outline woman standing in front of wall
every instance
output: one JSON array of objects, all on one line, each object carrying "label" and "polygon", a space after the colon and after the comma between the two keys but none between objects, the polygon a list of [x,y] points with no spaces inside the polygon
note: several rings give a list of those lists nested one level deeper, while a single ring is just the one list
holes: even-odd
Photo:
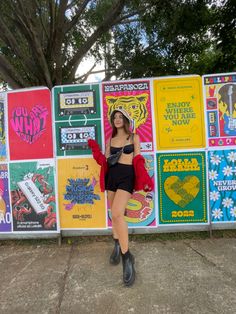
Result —
[{"label": "woman standing in front of wall", "polygon": [[[110,257],[110,264],[117,265],[120,261],[120,256],[122,257],[123,271],[123,281],[126,286],[130,286],[134,283],[135,279],[134,257],[129,250],[128,227],[125,218],[125,210],[128,202],[134,190],[142,190],[149,191],[153,190],[153,183],[144,166],[145,162],[144,158],[140,154],[140,143],[138,135],[130,132],[130,118],[127,112],[123,109],[116,109],[111,113],[110,120],[112,128],[112,135],[106,146],[105,156],[100,152],[97,143],[90,139],[88,143],[96,160],[101,166],[101,175],[100,182],[103,191],[103,178],[105,175],[105,187],[107,191],[108,200],[112,215],[112,230],[114,241],[114,248]],[[119,160],[114,164],[110,165],[109,156],[120,153]]]}]

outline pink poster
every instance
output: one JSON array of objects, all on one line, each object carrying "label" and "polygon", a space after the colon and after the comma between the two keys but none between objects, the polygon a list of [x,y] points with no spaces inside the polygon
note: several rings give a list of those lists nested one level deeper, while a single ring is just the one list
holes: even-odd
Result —
[{"label": "pink poster", "polygon": [[7,94],[8,112],[9,145],[10,160],[36,159],[47,158],[53,158],[52,126],[51,103],[50,92],[48,88],[38,88],[36,89],[24,89],[10,92]]},{"label": "pink poster", "polygon": [[141,148],[141,152],[149,152],[154,150],[153,143],[152,116],[151,103],[150,80],[137,80],[133,81],[127,81],[105,82],[102,85],[103,110],[104,120],[105,140],[107,142],[111,135],[111,126],[109,121],[109,117],[112,111],[115,109],[121,108],[126,110],[131,118],[132,122],[131,124],[132,132],[138,134],[140,138]]}]

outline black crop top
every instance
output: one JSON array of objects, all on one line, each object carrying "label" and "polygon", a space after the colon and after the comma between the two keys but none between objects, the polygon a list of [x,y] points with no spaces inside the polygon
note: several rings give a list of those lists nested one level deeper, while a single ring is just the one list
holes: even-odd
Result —
[{"label": "black crop top", "polygon": [[[134,144],[127,144],[129,145],[125,145],[123,151],[124,154],[132,154],[130,153],[134,152]],[[114,154],[121,150],[123,148],[121,147],[112,147],[111,145],[110,150],[110,154]]]}]

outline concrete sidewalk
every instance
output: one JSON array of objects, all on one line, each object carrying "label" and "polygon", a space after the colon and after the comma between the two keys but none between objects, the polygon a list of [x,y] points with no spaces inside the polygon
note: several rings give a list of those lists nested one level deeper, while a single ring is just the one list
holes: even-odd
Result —
[{"label": "concrete sidewalk", "polygon": [[113,245],[112,241],[91,242],[87,241],[72,245],[64,244],[60,247],[55,244],[44,242],[40,244],[6,244],[2,242],[0,246],[0,261],[1,265],[0,288],[0,313],[61,313],[65,314],[76,313],[80,314],[89,313],[103,314],[130,313],[144,314],[149,313],[202,313],[232,313],[236,313],[236,238],[226,239],[221,239],[163,241],[159,240],[148,242],[135,241],[130,243],[130,248],[136,259],[136,268],[137,276],[135,284],[130,288],[124,287],[122,283],[122,266],[109,266],[109,257]]}]

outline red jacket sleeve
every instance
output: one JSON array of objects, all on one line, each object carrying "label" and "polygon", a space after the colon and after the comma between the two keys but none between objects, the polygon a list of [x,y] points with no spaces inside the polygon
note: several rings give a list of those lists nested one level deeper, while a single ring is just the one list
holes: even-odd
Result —
[{"label": "red jacket sleeve", "polygon": [[133,162],[135,174],[135,186],[134,188],[136,191],[143,190],[147,192],[148,191],[153,191],[154,189],[154,184],[152,179],[149,175],[145,167],[145,161],[144,157],[140,154],[134,157]]},{"label": "red jacket sleeve", "polygon": [[105,176],[107,172],[108,168],[106,158],[104,154],[103,155],[98,144],[95,140],[89,139],[88,141],[88,145],[92,151],[93,157],[96,161],[101,167],[100,172],[100,186],[102,193],[105,189]]}]

